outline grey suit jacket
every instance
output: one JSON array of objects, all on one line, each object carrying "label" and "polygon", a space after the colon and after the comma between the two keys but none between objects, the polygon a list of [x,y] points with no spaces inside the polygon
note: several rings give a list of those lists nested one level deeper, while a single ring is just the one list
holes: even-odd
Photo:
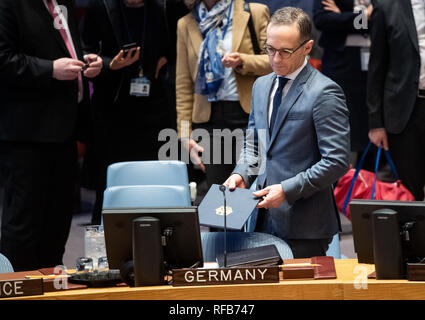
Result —
[{"label": "grey suit jacket", "polygon": [[348,111],[342,89],[335,83],[307,64],[294,81],[287,95],[280,106],[271,137],[268,128],[268,103],[272,85],[276,77],[274,73],[257,79],[253,87],[252,104],[245,146],[242,151],[239,162],[234,171],[242,176],[248,187],[257,177],[259,188],[280,183],[286,195],[286,199],[280,207],[269,209],[266,219],[266,231],[284,239],[317,239],[333,237],[340,227],[339,215],[335,204],[332,185],[347,172],[349,165],[348,157],[350,148]]}]

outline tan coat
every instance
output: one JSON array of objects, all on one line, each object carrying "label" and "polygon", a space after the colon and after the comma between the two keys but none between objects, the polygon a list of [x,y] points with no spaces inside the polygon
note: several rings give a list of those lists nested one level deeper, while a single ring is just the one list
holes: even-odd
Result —
[{"label": "tan coat", "polygon": [[[194,84],[196,80],[198,68],[198,55],[203,38],[193,14],[189,13],[178,21],[176,88],[177,125],[179,137],[189,137],[191,133],[191,129],[192,123],[204,123],[209,121],[211,113],[211,105],[205,96],[194,93]],[[234,70],[240,102],[245,113],[250,113],[251,99],[251,92],[253,84],[257,77],[272,72],[267,55],[254,55],[253,50],[252,43],[248,27],[249,15],[243,8],[244,0],[234,0],[232,46],[232,52],[239,52],[243,61],[243,67]],[[262,48],[266,40],[266,31],[269,18],[269,9],[264,5],[256,3],[251,3],[250,7],[253,21],[260,47]],[[186,121],[189,126],[187,129],[182,127],[182,121]]]}]

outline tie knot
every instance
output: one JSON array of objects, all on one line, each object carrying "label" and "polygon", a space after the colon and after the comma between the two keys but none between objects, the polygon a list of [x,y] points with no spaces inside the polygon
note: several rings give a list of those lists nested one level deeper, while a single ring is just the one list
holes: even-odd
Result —
[{"label": "tie knot", "polygon": [[278,86],[278,90],[282,90],[283,88],[289,80],[288,78],[279,76],[278,78],[279,82]]}]

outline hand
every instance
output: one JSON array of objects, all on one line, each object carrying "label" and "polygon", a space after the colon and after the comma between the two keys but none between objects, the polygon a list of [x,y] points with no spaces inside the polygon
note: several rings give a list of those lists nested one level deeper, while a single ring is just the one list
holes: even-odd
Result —
[{"label": "hand", "polygon": [[118,54],[118,55],[114,57],[110,64],[110,69],[113,70],[119,70],[123,68],[131,65],[135,62],[139,60],[140,54],[140,47],[139,47],[131,49],[127,54],[125,58],[124,56],[124,52],[122,49]]},{"label": "hand", "polygon": [[378,128],[374,129],[371,129],[368,134],[370,141],[378,147],[382,147],[386,150],[388,151],[389,150],[388,139],[387,134],[385,128]]},{"label": "hand", "polygon": [[244,188],[245,190],[246,186],[245,182],[243,179],[239,174],[233,174],[222,184],[228,187],[232,191],[236,188]]},{"label": "hand", "polygon": [[75,80],[78,76],[81,69],[85,64],[81,61],[69,58],[60,58],[62,59],[58,59],[53,62],[53,73],[52,75],[54,79],[62,81],[71,80]]},{"label": "hand", "polygon": [[371,18],[371,17],[373,10],[373,6],[371,3],[367,8],[366,12],[368,20],[372,19]]},{"label": "hand", "polygon": [[198,144],[192,139],[186,139],[182,141],[182,142],[184,146],[189,152],[190,157],[192,161],[195,165],[199,165],[201,169],[204,173],[206,172],[206,168],[201,159],[199,156],[199,152],[204,152],[204,151],[203,147]]},{"label": "hand", "polygon": [[229,68],[235,68],[242,65],[243,62],[241,57],[239,53],[238,52],[235,52],[231,53],[227,53],[223,56],[222,61],[223,66]]},{"label": "hand", "polygon": [[155,79],[157,79],[159,75],[159,73],[162,67],[166,64],[167,64],[168,60],[164,57],[162,57],[158,60],[155,74]]},{"label": "hand", "polygon": [[94,54],[89,54],[84,57],[85,62],[88,64],[87,70],[86,68],[83,72],[84,76],[88,78],[94,78],[100,74],[103,64],[103,62],[102,58]]},{"label": "hand", "polygon": [[263,200],[257,204],[257,208],[266,208],[266,209],[279,207],[284,201],[286,198],[286,196],[283,189],[281,184],[276,184],[267,187],[261,190],[259,190],[253,193],[254,196],[259,197],[263,197]]},{"label": "hand", "polygon": [[341,11],[335,3],[335,1],[333,0],[325,0],[321,2],[324,6],[324,9],[328,11],[331,11],[337,13],[341,13]]}]

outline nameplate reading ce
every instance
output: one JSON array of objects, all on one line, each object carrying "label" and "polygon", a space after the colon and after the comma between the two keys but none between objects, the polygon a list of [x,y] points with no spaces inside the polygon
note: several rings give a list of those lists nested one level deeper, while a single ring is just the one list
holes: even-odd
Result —
[{"label": "nameplate reading ce", "polygon": [[275,283],[279,282],[279,266],[274,266],[272,267],[244,267],[209,269],[179,269],[173,270],[173,286],[194,286],[217,285],[244,284],[263,283]]},{"label": "nameplate reading ce", "polygon": [[0,298],[6,298],[22,296],[43,295],[43,279],[17,279],[15,280],[0,280]]}]

